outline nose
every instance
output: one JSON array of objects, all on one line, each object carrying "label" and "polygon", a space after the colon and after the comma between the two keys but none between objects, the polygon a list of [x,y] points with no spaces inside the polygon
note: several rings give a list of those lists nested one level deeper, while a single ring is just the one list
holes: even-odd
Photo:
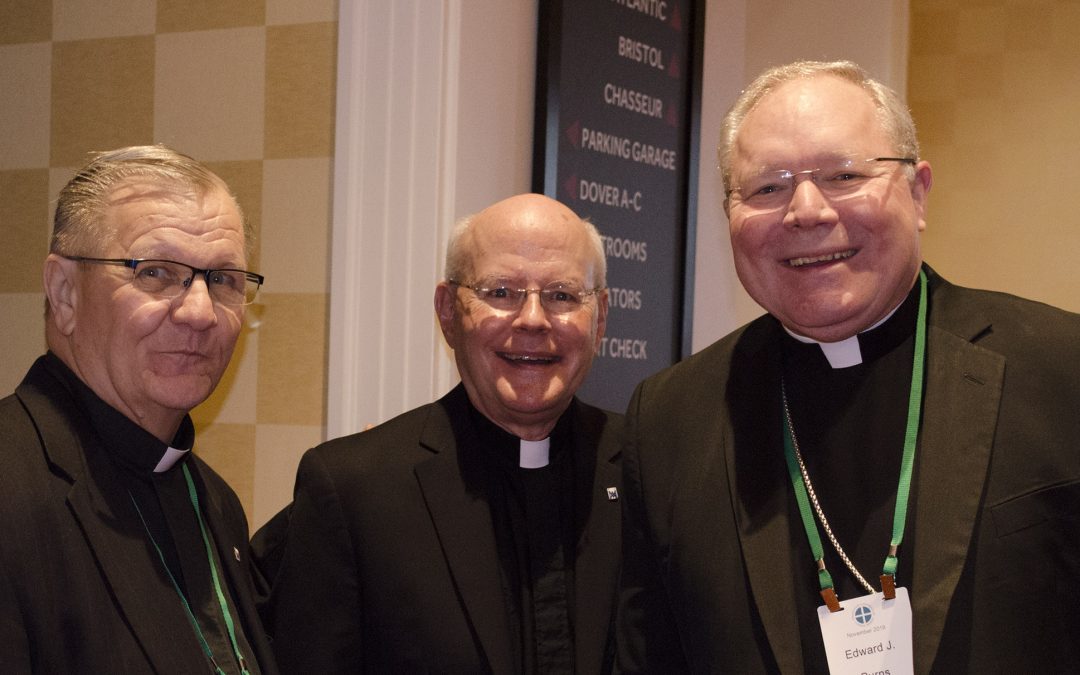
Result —
[{"label": "nose", "polygon": [[539,292],[528,292],[514,322],[515,327],[527,329],[542,329],[550,326],[546,310],[543,308]]},{"label": "nose", "polygon": [[821,224],[836,222],[836,213],[829,202],[825,197],[809,172],[796,176],[791,199],[784,220],[785,224],[794,227],[811,227]]},{"label": "nose", "polygon": [[218,323],[215,305],[203,276],[196,274],[186,291],[175,299],[172,314],[174,321],[188,325],[197,330],[204,330]]}]

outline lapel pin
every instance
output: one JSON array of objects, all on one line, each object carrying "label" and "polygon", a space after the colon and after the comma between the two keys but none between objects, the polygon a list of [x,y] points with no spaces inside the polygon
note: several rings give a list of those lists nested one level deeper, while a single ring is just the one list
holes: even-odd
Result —
[{"label": "lapel pin", "polygon": [[618,494],[617,487],[608,487],[606,489],[607,497],[609,501],[617,501],[619,498]]},{"label": "lapel pin", "polygon": [[234,556],[237,562],[241,562],[241,557],[238,548],[234,546],[233,548]]}]

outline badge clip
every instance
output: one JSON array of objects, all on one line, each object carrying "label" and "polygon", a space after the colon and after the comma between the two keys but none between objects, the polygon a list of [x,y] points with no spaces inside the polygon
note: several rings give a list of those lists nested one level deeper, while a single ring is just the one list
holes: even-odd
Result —
[{"label": "badge clip", "polygon": [[835,591],[833,588],[827,588],[820,591],[821,596],[827,607],[830,612],[838,612],[842,609]]},{"label": "badge clip", "polygon": [[880,579],[884,600],[894,600],[896,597],[896,588],[894,575],[890,574],[881,574]]}]

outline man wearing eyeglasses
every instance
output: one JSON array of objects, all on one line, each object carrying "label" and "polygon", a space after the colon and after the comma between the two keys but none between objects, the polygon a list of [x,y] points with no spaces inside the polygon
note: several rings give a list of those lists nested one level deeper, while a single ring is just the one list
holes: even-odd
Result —
[{"label": "man wearing eyeglasses", "polygon": [[276,673],[258,617],[246,561],[247,523],[237,496],[213,470],[192,453],[194,430],[187,412],[210,395],[229,363],[248,305],[264,279],[246,269],[250,242],[239,206],[223,181],[199,162],[163,146],[137,146],[101,153],[77,173],[59,193],[50,251],[44,263],[47,354],[37,360],[13,395],[0,401],[0,443],[4,458],[0,481],[0,671],[6,673]]},{"label": "man wearing eyeglasses", "polygon": [[1073,616],[1080,600],[1080,316],[1008,295],[954,287],[921,261],[920,236],[926,227],[931,165],[920,159],[913,121],[899,98],[853,63],[800,62],[766,71],[743,92],[723,122],[719,154],[737,274],[750,295],[769,312],[699,353],[640,384],[630,404],[625,451],[624,562],[618,624],[618,670],[624,673],[806,672],[907,673],[1072,672],[1080,661],[1080,625]]},{"label": "man wearing eyeglasses", "polygon": [[610,667],[620,530],[618,416],[582,403],[573,396],[584,379],[604,331],[608,306],[603,248],[597,231],[560,203],[540,195],[518,195],[458,222],[451,235],[446,258],[446,279],[435,287],[435,313],[458,367],[462,384],[434,403],[415,409],[371,430],[323,444],[305,454],[299,469],[282,564],[272,592],[274,648],[284,673],[425,672],[472,673],[599,673]]}]

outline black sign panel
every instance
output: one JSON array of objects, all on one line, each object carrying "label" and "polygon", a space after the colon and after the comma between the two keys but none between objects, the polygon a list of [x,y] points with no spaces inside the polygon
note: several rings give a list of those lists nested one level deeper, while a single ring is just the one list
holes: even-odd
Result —
[{"label": "black sign panel", "polygon": [[606,334],[580,396],[596,406],[623,411],[637,382],[676,361],[688,351],[689,327],[684,325],[688,241],[692,241],[689,183],[696,174],[696,146],[691,143],[695,118],[691,88],[700,53],[693,24],[696,4],[693,0],[541,0],[534,189],[558,199],[595,224],[603,237],[607,259],[610,308]]}]

